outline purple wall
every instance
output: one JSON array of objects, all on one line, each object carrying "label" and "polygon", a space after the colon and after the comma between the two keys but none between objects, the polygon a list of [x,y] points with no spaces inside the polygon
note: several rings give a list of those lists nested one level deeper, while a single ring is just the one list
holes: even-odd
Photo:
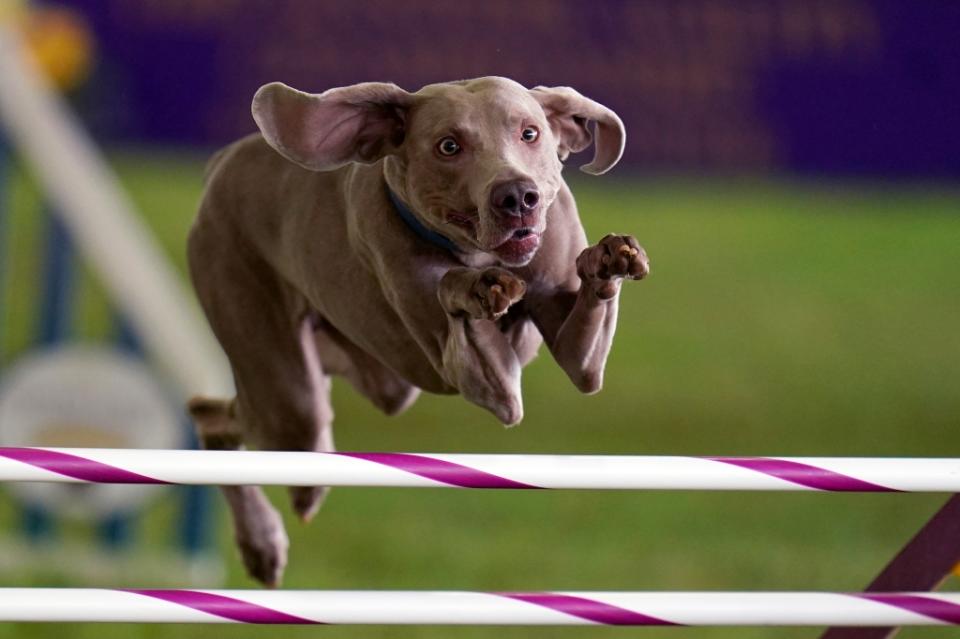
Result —
[{"label": "purple wall", "polygon": [[391,80],[410,90],[429,82],[491,74],[508,75],[525,84],[567,84],[617,110],[626,122],[629,138],[626,160],[639,169],[672,171],[787,170],[822,173],[960,178],[960,2],[925,0],[610,0],[492,0],[471,4],[453,1],[165,0],[72,0],[90,19],[99,40],[100,60],[94,83],[83,97],[85,111],[100,134],[114,140],[215,145],[253,130],[249,101],[258,85],[275,79],[311,91],[367,80]]}]

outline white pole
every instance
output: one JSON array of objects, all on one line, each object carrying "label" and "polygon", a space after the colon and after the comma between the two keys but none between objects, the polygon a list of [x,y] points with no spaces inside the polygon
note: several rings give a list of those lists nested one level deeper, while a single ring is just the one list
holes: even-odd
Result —
[{"label": "white pole", "polygon": [[0,481],[41,481],[85,483],[133,483],[235,485],[263,485],[503,488],[787,491],[802,490],[849,492],[960,492],[960,458],[821,458],[633,456],[380,453],[340,453],[52,448],[0,448]]},{"label": "white pole", "polygon": [[0,22],[0,123],[35,173],[82,252],[110,294],[131,321],[149,351],[175,381],[184,396],[195,393],[230,394],[231,384],[224,358],[189,295],[150,234],[134,212],[134,208],[96,148],[59,96],[50,89],[27,55],[19,35],[9,23]]},{"label": "white pole", "polygon": [[806,592],[596,592],[494,593],[455,591],[357,591],[147,590],[0,588],[0,621],[183,623],[524,625],[598,625],[781,626],[895,626],[960,624],[960,594],[902,593],[851,594]]}]

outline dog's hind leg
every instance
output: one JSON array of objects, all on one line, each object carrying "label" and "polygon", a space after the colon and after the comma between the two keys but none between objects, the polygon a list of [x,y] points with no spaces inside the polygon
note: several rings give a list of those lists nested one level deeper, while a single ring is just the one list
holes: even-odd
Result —
[{"label": "dog's hind leg", "polygon": [[[261,488],[257,486],[221,486],[235,524],[235,537],[249,575],[272,588],[278,584],[286,563],[288,540],[281,517],[268,501]],[[236,450],[242,448],[242,432],[236,417],[236,401],[194,397],[187,406],[196,426],[199,439],[204,448],[210,450]]]},{"label": "dog's hind leg", "polygon": [[[230,402],[196,397],[188,405],[196,425],[201,442],[206,449],[235,450],[248,443],[264,450],[305,451],[333,451],[332,425],[333,413],[329,400],[330,381],[321,368],[314,344],[310,323],[304,319],[297,340],[284,340],[291,349],[296,345],[296,352],[272,350],[278,369],[268,372],[266,360],[247,357],[233,367],[238,396]],[[278,585],[286,563],[288,543],[282,520],[258,486],[223,486],[223,491],[235,523],[236,540],[249,574],[269,586]],[[296,486],[289,489],[293,509],[304,522],[316,513],[328,490],[324,487]],[[262,366],[253,381],[247,367]]]},{"label": "dog's hind leg", "polygon": [[[312,336],[308,310],[302,296],[251,254],[225,249],[217,239],[202,228],[191,236],[191,276],[210,324],[230,362],[237,393],[233,402],[197,399],[190,403],[201,441],[210,448],[236,449],[243,446],[280,451],[332,451],[332,413],[329,400],[329,379],[321,368]],[[236,538],[249,574],[267,585],[279,584],[287,558],[287,540],[282,520],[258,487],[223,487],[234,522]],[[319,487],[296,487],[290,489],[294,510],[301,519],[307,519],[316,511],[327,489]]]},{"label": "dog's hind leg", "polygon": [[[295,441],[283,440],[274,441],[270,433],[265,433],[267,441],[263,442],[267,447],[294,445],[294,450],[317,452],[331,452],[335,450],[332,425],[334,414],[330,400],[331,381],[318,356],[313,329],[313,320],[309,316],[302,320],[299,330],[299,338],[303,361],[311,389],[311,397],[313,401],[312,413],[314,417],[309,426],[295,433],[297,437]],[[302,521],[307,522],[314,516],[324,500],[329,488],[312,486],[295,486],[289,488],[292,507]]]}]

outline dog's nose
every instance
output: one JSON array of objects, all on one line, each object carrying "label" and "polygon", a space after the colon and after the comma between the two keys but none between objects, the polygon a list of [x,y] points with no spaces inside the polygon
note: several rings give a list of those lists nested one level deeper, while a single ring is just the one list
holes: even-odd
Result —
[{"label": "dog's nose", "polygon": [[539,193],[535,184],[525,179],[499,183],[491,191],[491,205],[493,210],[499,214],[517,216],[521,216],[534,210],[539,202]]}]

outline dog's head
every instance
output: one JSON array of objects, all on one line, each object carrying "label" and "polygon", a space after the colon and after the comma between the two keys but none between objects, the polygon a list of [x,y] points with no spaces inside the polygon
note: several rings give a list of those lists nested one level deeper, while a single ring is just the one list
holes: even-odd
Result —
[{"label": "dog's head", "polygon": [[567,87],[527,89],[506,78],[490,77],[466,81],[431,85],[411,94],[390,83],[366,83],[333,89],[320,94],[306,94],[277,82],[262,87],[253,98],[253,115],[268,143],[290,160],[311,170],[332,170],[351,162],[372,163],[388,156],[385,169],[389,185],[427,227],[449,238],[465,252],[485,252],[509,266],[521,266],[532,260],[547,222],[545,214],[560,190],[562,162],[570,153],[585,150],[596,138],[594,159],[580,168],[590,174],[602,174],[618,163],[626,138],[623,124],[614,112]]}]

